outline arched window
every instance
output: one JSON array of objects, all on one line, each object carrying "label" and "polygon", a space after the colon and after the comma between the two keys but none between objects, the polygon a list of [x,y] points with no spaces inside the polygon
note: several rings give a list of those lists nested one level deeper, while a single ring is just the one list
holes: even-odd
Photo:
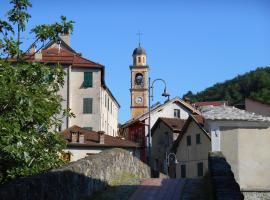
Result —
[{"label": "arched window", "polygon": [[137,73],[135,77],[135,84],[138,85],[143,86],[144,83],[143,76],[141,73]]},{"label": "arched window", "polygon": [[139,55],[138,59],[138,63],[141,63],[141,57]]}]

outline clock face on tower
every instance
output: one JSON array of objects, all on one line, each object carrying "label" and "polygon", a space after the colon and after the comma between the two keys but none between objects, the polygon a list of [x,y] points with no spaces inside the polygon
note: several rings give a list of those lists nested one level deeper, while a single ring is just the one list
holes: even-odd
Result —
[{"label": "clock face on tower", "polygon": [[142,99],[143,101],[142,97],[138,96],[138,98],[137,96],[135,100],[136,104],[142,104]]}]

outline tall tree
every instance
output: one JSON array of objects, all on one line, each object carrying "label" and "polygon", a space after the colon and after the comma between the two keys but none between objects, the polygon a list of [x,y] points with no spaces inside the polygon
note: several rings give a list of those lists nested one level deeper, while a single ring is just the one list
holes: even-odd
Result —
[{"label": "tall tree", "polygon": [[[58,125],[62,122],[56,116],[63,114],[70,115],[69,111],[63,111],[61,107],[62,97],[57,94],[64,83],[64,72],[61,66],[50,67],[43,63],[25,61],[30,47],[24,52],[20,47],[22,43],[20,38],[22,32],[26,31],[26,25],[31,16],[26,10],[33,5],[27,0],[11,0],[10,3],[12,7],[7,13],[7,20],[0,19],[0,121],[0,183],[2,183],[15,178],[34,174],[60,166],[63,162],[60,156],[61,151],[65,148],[66,143],[56,131],[51,128]],[[49,41],[57,38],[59,34],[73,31],[73,21],[67,21],[66,17],[61,16],[61,21],[50,25],[45,24],[37,26],[31,29],[31,34],[35,35],[35,41],[32,45],[39,46],[36,51],[40,49]]]}]

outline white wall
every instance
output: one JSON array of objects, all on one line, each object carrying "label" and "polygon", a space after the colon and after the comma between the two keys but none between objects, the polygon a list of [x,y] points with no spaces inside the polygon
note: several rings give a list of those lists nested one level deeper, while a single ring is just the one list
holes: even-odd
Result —
[{"label": "white wall", "polygon": [[[100,129],[100,102],[99,104],[100,98],[101,76],[101,71],[97,69],[79,68],[72,68],[70,76],[70,107],[72,111],[76,116],[75,118],[71,118],[70,120],[70,124],[69,126],[77,125],[81,127],[92,127],[93,131],[99,131]],[[83,111],[83,98],[92,98],[93,100],[92,110],[92,114],[84,114]],[[91,87],[85,88],[83,87],[84,77],[84,72],[93,72],[93,86]]]}]

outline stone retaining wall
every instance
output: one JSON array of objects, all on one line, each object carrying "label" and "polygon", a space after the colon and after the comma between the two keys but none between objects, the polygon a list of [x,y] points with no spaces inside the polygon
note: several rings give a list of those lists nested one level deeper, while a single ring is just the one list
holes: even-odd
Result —
[{"label": "stone retaining wall", "polygon": [[231,169],[231,167],[228,163],[224,157],[221,152],[210,152],[209,155],[208,159],[209,163],[209,168],[214,195],[215,200],[243,200],[244,198],[243,194],[241,193],[240,188],[234,177],[234,175]]},{"label": "stone retaining wall", "polygon": [[128,172],[135,175],[140,178],[150,178],[151,175],[149,167],[138,159],[134,157],[127,151],[120,149],[111,149],[113,150],[104,151],[98,154],[94,155],[88,157],[69,164],[58,169],[46,173],[31,177],[16,180],[0,187],[0,196],[1,200],[69,200],[78,200],[90,196],[95,191],[104,190],[108,184],[123,172]]}]

